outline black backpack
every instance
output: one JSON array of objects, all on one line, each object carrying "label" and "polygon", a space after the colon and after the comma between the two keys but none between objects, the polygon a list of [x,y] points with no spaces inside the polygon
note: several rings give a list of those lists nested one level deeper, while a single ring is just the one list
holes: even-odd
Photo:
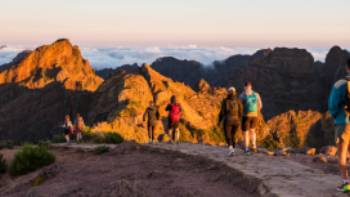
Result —
[{"label": "black backpack", "polygon": [[237,99],[226,99],[225,104],[225,111],[226,117],[229,117],[235,119],[239,119],[240,114],[239,109],[239,104]]},{"label": "black backpack", "polygon": [[344,109],[346,114],[349,115],[350,115],[350,80],[347,80],[346,89],[345,99],[344,104]]}]

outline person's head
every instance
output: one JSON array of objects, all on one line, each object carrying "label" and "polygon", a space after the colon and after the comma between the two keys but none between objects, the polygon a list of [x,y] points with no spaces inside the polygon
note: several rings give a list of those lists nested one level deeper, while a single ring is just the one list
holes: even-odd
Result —
[{"label": "person's head", "polygon": [[174,104],[176,103],[176,96],[173,95],[170,100],[171,103]]},{"label": "person's head", "polygon": [[236,91],[235,87],[232,87],[228,88],[228,95],[229,97],[233,97],[236,96]]},{"label": "person's head", "polygon": [[70,116],[68,115],[65,116],[65,121],[70,121]]},{"label": "person's head", "polygon": [[152,106],[156,105],[155,104],[155,101],[153,100],[151,101],[150,101],[149,105]]},{"label": "person's head", "polygon": [[244,90],[247,92],[252,91],[252,87],[253,89],[252,84],[250,81],[246,81],[248,82],[245,82],[244,86]]},{"label": "person's head", "polygon": [[346,70],[347,73],[350,73],[350,57],[347,61]]}]

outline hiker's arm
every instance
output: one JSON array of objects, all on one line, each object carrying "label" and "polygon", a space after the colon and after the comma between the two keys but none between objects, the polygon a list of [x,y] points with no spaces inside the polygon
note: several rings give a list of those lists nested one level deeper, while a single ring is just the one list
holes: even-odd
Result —
[{"label": "hiker's arm", "polygon": [[147,108],[144,113],[143,116],[143,121],[147,121],[146,120],[148,112],[148,108]]},{"label": "hiker's arm", "polygon": [[257,94],[258,101],[258,105],[259,113],[261,111],[263,107],[262,100],[260,94]]},{"label": "hiker's arm", "polygon": [[157,121],[158,120],[160,120],[160,116],[159,109],[157,109],[156,114]]},{"label": "hiker's arm", "polygon": [[243,105],[241,101],[239,101],[239,116],[241,120],[243,116]]},{"label": "hiker's arm", "polygon": [[340,101],[340,93],[339,88],[335,87],[333,87],[330,94],[328,102],[328,110],[334,119],[337,115],[339,111]]},{"label": "hiker's arm", "polygon": [[171,106],[169,105],[167,105],[165,109],[166,111],[170,111],[171,110]]},{"label": "hiker's arm", "polygon": [[224,105],[225,101],[224,99],[221,103],[220,111],[219,114],[218,123],[220,124],[222,122],[224,115],[225,111],[224,113]]}]

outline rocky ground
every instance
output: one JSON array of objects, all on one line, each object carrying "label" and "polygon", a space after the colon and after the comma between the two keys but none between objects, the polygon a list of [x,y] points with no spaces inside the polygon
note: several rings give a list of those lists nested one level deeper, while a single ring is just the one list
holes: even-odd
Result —
[{"label": "rocky ground", "polygon": [[[211,162],[206,159],[196,159],[193,157],[174,152],[164,151],[132,144],[122,144],[113,149],[109,152],[101,155],[96,155],[90,152],[83,151],[82,149],[53,149],[58,161],[55,164],[33,173],[20,177],[14,179],[7,176],[1,178],[0,196],[114,196],[191,196],[257,196],[254,192],[252,193],[243,189],[240,182],[241,177],[236,175],[231,169],[219,163]],[[47,175],[47,180],[38,186],[33,186],[33,180],[44,174]],[[15,152],[12,150],[2,151],[8,159]]]},{"label": "rocky ground", "polygon": [[[227,157],[227,150],[223,148],[204,145],[183,144],[175,145],[168,144],[148,145],[139,145],[131,143],[124,143],[120,145],[110,146],[111,150],[107,153],[98,156],[92,152],[97,145],[87,144],[71,145],[67,147],[65,144],[54,145],[51,150],[55,153],[57,159],[56,163],[38,171],[18,178],[11,178],[7,175],[1,178],[0,196],[245,196],[315,196],[319,197],[346,196],[335,191],[335,186],[339,180],[335,163],[328,163],[314,162],[312,157],[304,155],[294,154],[286,157],[278,156],[268,156],[261,153],[250,156],[244,155],[240,150],[232,157]],[[16,150],[0,150],[9,160]],[[45,179],[43,183],[33,186],[33,182],[44,175]]]}]

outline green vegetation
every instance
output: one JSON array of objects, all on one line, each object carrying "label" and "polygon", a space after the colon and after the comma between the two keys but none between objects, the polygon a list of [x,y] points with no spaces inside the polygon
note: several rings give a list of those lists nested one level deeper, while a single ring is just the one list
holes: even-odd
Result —
[{"label": "green vegetation", "polygon": [[277,140],[273,139],[273,137],[274,136],[270,135],[266,137],[265,138],[262,143],[262,147],[263,147],[271,151],[273,151],[281,147],[279,147],[279,142]]},{"label": "green vegetation", "polygon": [[96,132],[86,131],[87,132],[83,132],[83,141],[87,142],[98,143],[115,144],[119,144],[123,142],[124,140],[124,138],[119,134],[115,132],[108,132],[104,133],[100,132]]},{"label": "green vegetation", "polygon": [[101,145],[103,146],[99,146],[95,148],[93,152],[98,155],[99,155],[109,152],[109,150],[110,150],[108,146]]},{"label": "green vegetation", "polygon": [[62,143],[66,142],[64,135],[65,134],[56,134],[58,135],[54,135],[52,139],[52,142],[55,143]]},{"label": "green vegetation", "polygon": [[3,140],[1,141],[0,142],[0,149],[5,149],[3,148],[12,149],[16,144],[14,141],[10,140]]},{"label": "green vegetation", "polygon": [[10,174],[14,176],[22,175],[36,170],[42,167],[52,164],[55,160],[55,156],[51,153],[48,151],[47,147],[43,146],[34,145],[30,144],[25,144],[15,155],[15,157],[13,161],[10,166]]},{"label": "green vegetation", "polygon": [[4,174],[6,172],[7,168],[6,160],[4,158],[2,154],[0,154],[0,174]]},{"label": "green vegetation", "polygon": [[31,181],[32,186],[38,186],[42,184],[46,181],[47,178],[45,176],[41,175],[40,175],[36,177]]}]

